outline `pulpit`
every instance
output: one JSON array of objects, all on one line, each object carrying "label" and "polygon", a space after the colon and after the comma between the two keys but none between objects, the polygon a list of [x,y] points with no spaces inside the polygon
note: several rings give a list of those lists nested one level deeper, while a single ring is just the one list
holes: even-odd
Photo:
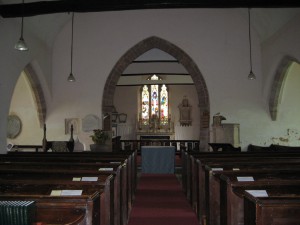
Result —
[{"label": "pulpit", "polygon": [[225,123],[218,126],[212,126],[211,133],[211,142],[214,143],[228,143],[234,146],[235,148],[240,147],[240,128],[239,124],[233,124]]}]

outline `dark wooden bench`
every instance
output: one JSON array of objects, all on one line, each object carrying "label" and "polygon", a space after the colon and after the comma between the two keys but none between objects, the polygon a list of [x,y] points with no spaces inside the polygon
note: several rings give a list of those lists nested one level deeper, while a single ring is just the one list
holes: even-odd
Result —
[{"label": "dark wooden bench", "polygon": [[[28,168],[29,171],[35,171],[38,167],[40,171],[47,172],[44,168],[50,169],[58,172],[58,167],[60,171],[66,173],[66,170],[72,169],[73,172],[75,169],[78,174],[78,169],[73,167],[74,165],[82,170],[83,173],[88,172],[87,170],[89,170],[91,166],[96,168],[102,165],[103,166],[111,167],[121,163],[121,162],[125,161],[127,157],[131,160],[128,161],[135,163],[135,152],[124,152],[124,154],[94,153],[91,154],[86,152],[74,153],[26,153],[12,153],[1,157],[1,160],[5,162],[15,162],[12,164]],[[132,182],[128,182],[131,186],[127,186],[127,180],[132,181],[137,176],[134,174],[135,170],[135,166],[132,166],[130,170],[126,170],[128,165],[126,162],[125,169],[121,171],[126,171],[119,180],[115,186],[119,186],[120,187],[114,191],[122,190],[122,194],[115,194],[115,198],[122,203],[118,205],[120,205],[122,209],[121,218],[121,223],[124,224],[126,223],[132,202],[132,197],[131,195],[135,186]],[[103,161],[106,163],[101,163],[96,161]],[[83,163],[78,164],[78,161]],[[97,170],[96,173],[100,173]],[[115,224],[119,224],[117,221]],[[113,213],[116,215],[118,213]],[[86,168],[87,165],[89,168]],[[117,204],[114,205],[117,207]]]},{"label": "dark wooden bench", "polygon": [[[259,159],[256,161],[260,161],[260,158],[270,156],[268,153],[247,153],[243,152],[239,153],[224,153],[220,152],[216,153],[212,152],[206,152],[204,153],[183,153],[182,157],[185,162],[185,167],[182,175],[185,179],[186,184],[182,185],[186,187],[187,196],[197,213],[199,220],[206,220],[206,214],[207,202],[205,194],[206,183],[205,182],[205,172],[204,168],[207,162],[216,163],[214,167],[219,167],[221,162],[225,161],[229,162],[227,166],[233,166],[238,160],[244,164],[248,161],[250,156]],[[299,164],[299,160],[294,157],[300,157],[298,153],[287,154],[285,153],[277,153],[269,160],[274,161],[281,157],[284,160],[290,164],[292,164],[297,165]],[[281,163],[285,163],[284,161]],[[184,184],[184,178],[183,181]]]},{"label": "dark wooden bench", "polygon": [[[113,175],[99,175],[91,177],[89,174],[82,176],[82,175],[78,177],[76,173],[72,174],[65,174],[49,173],[45,174],[32,172],[10,173],[4,170],[0,174],[0,185],[13,184],[18,184],[20,185],[25,184],[44,185],[48,184],[52,185],[55,184],[64,185],[81,186],[93,186],[99,188],[99,192],[103,190],[103,193],[100,200],[101,202],[100,206],[101,224],[106,225],[114,225],[114,207],[113,196],[114,192],[113,179]],[[94,181],[89,181],[92,177]]]},{"label": "dark wooden bench", "polygon": [[[99,188],[91,186],[77,186],[75,187],[71,185],[56,185],[26,184],[7,184],[3,185],[0,185],[0,201],[10,201],[14,200],[21,201],[26,200],[35,201],[36,208],[35,213],[35,218],[36,222],[43,222],[47,224],[82,224],[101,225],[100,216],[100,197],[103,192],[99,192]],[[79,195],[65,196],[54,196],[52,192],[56,190],[80,190],[83,192]]]},{"label": "dark wooden bench", "polygon": [[[132,192],[128,194],[131,196],[131,201],[135,193],[137,182],[137,155],[136,151],[124,151],[120,153],[102,153],[86,152],[64,153],[60,152],[60,153],[49,152],[45,153],[15,153],[13,152],[9,154],[5,155],[1,155],[0,160],[3,161],[8,159],[12,157],[14,161],[25,161],[36,160],[38,157],[40,161],[59,161],[66,162],[64,161],[81,162],[95,162],[99,161],[103,162],[104,161],[109,162],[118,161],[123,162],[121,161],[126,160],[128,173],[127,172],[128,180],[128,185],[131,186],[127,189]],[[33,157],[35,159],[30,159]]]},{"label": "dark wooden bench", "polygon": [[[205,167],[205,163],[222,162],[228,161],[229,165],[230,165],[236,161],[240,161],[248,162],[251,157],[257,158],[258,161],[264,158],[269,157],[272,162],[272,160],[276,160],[279,158],[287,160],[291,159],[295,161],[295,156],[300,158],[300,154],[294,154],[286,156],[287,155],[279,154],[276,156],[270,158],[270,154],[258,153],[249,153],[251,154],[245,153],[217,153],[211,152],[213,153],[204,153],[188,154],[188,156],[184,156],[185,163],[185,168],[183,168],[184,172],[182,172],[183,182],[182,180],[183,185],[183,189],[184,189],[188,199],[190,201],[194,208],[196,208],[195,203],[195,198],[197,198],[197,190],[199,190],[199,185],[198,187],[200,177],[204,178],[205,175],[204,170],[205,169],[201,170],[203,164]],[[204,187],[204,185],[201,186]]]},{"label": "dark wooden bench", "polygon": [[251,144],[249,146],[248,144],[247,151],[250,152],[260,152],[264,151],[273,152],[287,152],[296,151],[300,151],[300,146],[288,146],[278,145],[272,144],[268,146],[259,146]]},{"label": "dark wooden bench", "polygon": [[[256,158],[249,158],[245,161],[239,159],[239,162],[234,161],[224,162],[213,162],[204,164],[200,169],[199,167],[199,173],[203,177],[199,177],[199,182],[198,197],[197,204],[199,208],[199,215],[209,221],[214,218],[210,216],[209,211],[210,213],[211,201],[213,199],[218,199],[213,197],[213,189],[210,184],[212,177],[212,173],[217,171],[221,171],[233,170],[237,168],[241,170],[255,169],[266,170],[271,170],[274,168],[279,168],[287,170],[290,170],[291,166],[294,162],[295,167],[293,168],[300,170],[299,161],[298,159],[291,159],[287,160],[287,159],[282,160],[277,158],[277,161],[269,161],[269,158],[263,159],[262,157],[260,160]],[[265,163],[268,162],[268,164]]]},{"label": "dark wooden bench", "polygon": [[266,191],[268,197],[256,197],[252,194],[250,194],[243,188],[235,188],[234,192],[238,195],[244,196],[244,225],[298,225],[300,220],[300,186],[288,186],[280,186],[264,187],[260,190]]},{"label": "dark wooden bench", "polygon": [[[13,172],[33,172],[45,174],[51,173],[62,174],[79,174],[77,175],[84,174],[96,175],[103,174],[114,175],[114,215],[115,224],[126,224],[128,217],[128,207],[131,203],[128,196],[127,183],[126,168],[126,164],[119,165],[107,163],[83,163],[43,162],[34,162],[20,162],[0,163],[0,167],[2,171]],[[104,171],[99,171],[100,168],[105,169]],[[109,167],[111,170],[106,171]]]},{"label": "dark wooden bench", "polygon": [[[241,168],[241,170],[233,171],[216,171],[210,176],[208,192],[209,198],[208,213],[208,217],[210,220],[210,224],[231,224],[231,225],[243,223],[243,201],[235,195],[232,191],[232,187],[249,187],[263,185],[279,185],[283,183],[286,185],[300,185],[300,168],[293,170],[285,169],[287,170],[282,170],[279,168],[260,169],[262,168],[253,167],[255,168]],[[237,181],[237,176],[241,179],[251,180],[253,177],[253,181]]]},{"label": "dark wooden bench", "polygon": [[128,164],[127,168],[129,171],[128,175],[131,186],[130,190],[132,191],[131,195],[134,196],[137,184],[137,151],[108,152],[93,152],[87,151],[85,152],[75,152],[71,153],[57,152],[37,152],[39,153],[31,152],[10,152],[7,154],[0,155],[0,160],[5,160],[10,157],[15,158],[15,159],[19,158],[18,161],[31,160],[27,158],[33,157],[35,158],[39,157],[43,157],[39,160],[51,161],[51,158],[58,161],[64,161],[73,159],[73,160],[78,162],[83,161],[83,162],[88,160],[93,162],[106,160],[109,162],[114,160],[118,161],[119,160],[126,159]]}]

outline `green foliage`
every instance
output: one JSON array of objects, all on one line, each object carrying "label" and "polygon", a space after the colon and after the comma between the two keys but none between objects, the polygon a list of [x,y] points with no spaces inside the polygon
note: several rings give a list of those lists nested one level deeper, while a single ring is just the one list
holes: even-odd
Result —
[{"label": "green foliage", "polygon": [[105,131],[98,129],[93,130],[94,134],[89,137],[91,137],[93,142],[96,144],[104,144],[109,137],[108,135]]}]

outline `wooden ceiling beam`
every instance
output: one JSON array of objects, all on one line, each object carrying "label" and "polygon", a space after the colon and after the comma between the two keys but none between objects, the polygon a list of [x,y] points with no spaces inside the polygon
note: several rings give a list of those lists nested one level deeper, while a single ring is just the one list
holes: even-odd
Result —
[{"label": "wooden ceiling beam", "polygon": [[20,4],[12,4],[0,5],[0,15],[4,18],[23,17],[21,16],[27,17],[45,14],[61,13],[66,12],[90,12],[115,11],[145,9],[177,8],[291,8],[300,7],[300,0],[107,0],[103,1],[97,0],[58,0],[56,1],[43,1]]}]

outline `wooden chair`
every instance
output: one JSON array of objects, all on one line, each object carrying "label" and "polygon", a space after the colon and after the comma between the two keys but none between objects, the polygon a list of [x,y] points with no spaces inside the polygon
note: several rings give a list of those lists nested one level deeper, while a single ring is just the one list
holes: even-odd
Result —
[{"label": "wooden chair", "polygon": [[44,124],[44,130],[43,145],[43,151],[46,152],[51,149],[53,153],[54,152],[72,152],[74,151],[74,147],[73,130],[73,125],[71,125],[71,132],[70,130],[71,135],[69,141],[47,141],[46,136],[46,124]]}]

